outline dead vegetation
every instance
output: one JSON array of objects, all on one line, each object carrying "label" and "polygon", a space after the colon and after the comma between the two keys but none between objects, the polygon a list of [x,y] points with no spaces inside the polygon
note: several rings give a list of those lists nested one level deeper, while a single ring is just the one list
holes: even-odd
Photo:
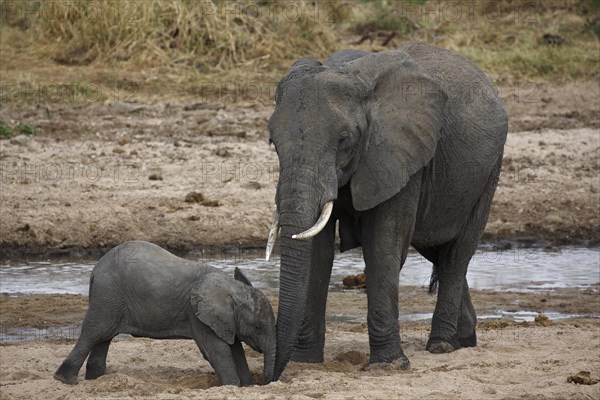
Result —
[{"label": "dead vegetation", "polygon": [[[306,55],[322,60],[331,52],[344,48],[359,48],[375,51],[395,48],[409,40],[421,40],[455,50],[472,59],[501,84],[527,79],[561,82],[597,76],[600,24],[600,3],[595,0],[573,0],[557,2],[523,2],[506,0],[495,2],[446,2],[437,0],[389,1],[355,1],[339,0],[290,2],[274,0],[203,1],[179,0],[117,2],[108,0],[78,1],[0,0],[0,52],[2,56],[0,71],[3,76],[2,104],[15,103],[92,102],[122,100],[162,101],[175,98],[219,99],[225,102],[272,102],[272,88],[294,60]],[[550,42],[543,37],[556,38]]]}]

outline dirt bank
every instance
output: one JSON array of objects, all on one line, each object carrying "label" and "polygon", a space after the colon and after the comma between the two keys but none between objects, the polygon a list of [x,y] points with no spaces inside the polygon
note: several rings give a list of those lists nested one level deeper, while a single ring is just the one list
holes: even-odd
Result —
[{"label": "dirt bank", "polygon": [[[110,103],[73,105],[43,105],[0,110],[0,119],[13,125],[23,120],[36,127],[36,136],[20,136],[0,141],[1,190],[0,215],[2,220],[0,244],[3,256],[71,254],[76,249],[101,250],[131,239],[150,240],[173,250],[184,252],[205,247],[264,246],[274,206],[273,200],[278,171],[277,155],[267,143],[266,122],[273,108],[254,104],[223,105],[212,103],[147,105],[143,104]],[[600,222],[598,204],[600,193],[599,169],[600,145],[597,91],[585,89],[596,81],[569,85],[559,88],[543,87],[528,96],[517,96],[507,89],[503,93],[511,118],[511,130],[506,147],[504,167],[485,236],[489,240],[521,238],[530,241],[597,244]],[[187,197],[192,191],[202,194]]]}]

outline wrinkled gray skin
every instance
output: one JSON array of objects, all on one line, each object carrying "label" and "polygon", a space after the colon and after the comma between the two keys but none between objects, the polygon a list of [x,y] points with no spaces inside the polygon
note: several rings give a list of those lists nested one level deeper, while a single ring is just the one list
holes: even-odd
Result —
[{"label": "wrinkled gray skin", "polygon": [[[339,220],[340,251],[362,246],[366,266],[370,363],[394,363],[402,369],[410,365],[400,345],[398,314],[398,291],[399,273],[410,245],[435,265],[432,280],[440,285],[427,348],[432,353],[450,352],[461,347],[476,345],[476,317],[466,281],[467,267],[483,231],[498,180],[507,130],[507,115],[492,83],[475,65],[454,52],[412,41],[395,51],[374,53],[352,50],[337,52],[322,64],[306,57],[295,63],[277,88],[275,110],[268,123],[270,135],[279,157],[280,173],[276,196],[277,209],[280,214],[281,244],[280,296],[277,326],[277,354],[274,378],[279,378],[288,361],[322,362],[325,330],[324,313],[333,258],[335,221]],[[304,241],[290,238],[314,225],[324,204],[335,199],[333,214],[326,227],[315,238]]]},{"label": "wrinkled gray skin", "polygon": [[107,352],[112,338],[120,333],[127,333],[137,337],[146,337],[158,339],[194,339],[204,357],[215,370],[221,384],[243,386],[253,384],[241,341],[264,355],[264,384],[269,383],[272,379],[275,356],[275,318],[269,302],[264,294],[251,286],[250,282],[236,269],[236,281],[218,269],[180,258],[151,243],[140,241],[134,241],[119,245],[102,257],[93,269],[90,281],[89,307],[83,323],[81,334],[75,346],[54,375],[56,379],[69,384],[77,384],[79,371],[88,354],[85,379],[94,379],[105,374]]}]

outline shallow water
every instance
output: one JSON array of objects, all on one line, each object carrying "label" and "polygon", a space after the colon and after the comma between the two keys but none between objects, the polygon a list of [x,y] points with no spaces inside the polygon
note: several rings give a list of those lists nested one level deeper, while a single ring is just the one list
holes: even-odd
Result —
[{"label": "shallow water", "polygon": [[[515,249],[499,251],[482,248],[475,254],[469,267],[468,278],[470,287],[474,289],[527,292],[545,291],[565,287],[587,288],[600,282],[600,250],[585,248],[564,248],[554,251],[545,251],[541,249]],[[49,261],[0,265],[0,293],[16,295],[23,294],[87,294],[89,279],[93,263],[70,263]],[[279,261],[277,257],[268,262],[256,254],[248,253],[206,258],[190,257],[222,269],[231,275],[236,266],[242,269],[255,286],[262,289],[273,289],[278,287]],[[80,331],[80,324],[63,327],[53,327],[45,329],[0,327],[0,343],[11,343],[35,340],[60,339],[76,339]],[[344,290],[341,281],[345,276],[362,272],[364,265],[360,250],[336,255],[330,283],[330,291]],[[409,255],[400,276],[400,284],[407,286],[428,286],[432,265],[413,250]],[[481,320],[491,318],[506,318],[517,321],[533,321],[537,313],[526,311],[509,311],[498,309],[477,317]],[[361,323],[366,321],[366,316],[350,316],[342,314],[328,316],[329,321]],[[431,320],[432,313],[400,314],[400,321]],[[578,315],[550,312],[546,315],[552,320],[577,317]],[[599,315],[585,315],[589,317],[600,317]],[[119,335],[125,339],[129,335]]]},{"label": "shallow water", "polygon": [[[586,287],[600,282],[600,250],[587,248],[564,248],[553,251],[546,251],[537,248],[525,249],[495,250],[480,248],[470,263],[467,279],[471,288],[478,289],[527,292],[569,287]],[[94,263],[61,263],[51,262],[34,262],[0,265],[0,293],[15,294],[87,294],[90,274]],[[279,266],[278,256],[268,262],[254,253],[220,257],[202,258],[189,257],[214,266],[232,274],[235,267],[240,267],[257,288],[278,288]],[[345,276],[362,272],[364,265],[361,251],[352,251],[336,255],[330,282],[330,290],[342,290],[342,281]],[[428,286],[432,265],[417,253],[411,250],[400,276],[400,284],[410,286]]]},{"label": "shallow water", "polygon": [[[44,328],[37,328],[5,327],[0,324],[0,343],[18,343],[42,340],[53,340],[64,339],[75,340],[79,337],[81,330],[81,324],[73,324],[73,325]],[[518,322],[533,322],[538,313],[530,311],[510,311],[498,309],[489,311],[485,314],[477,316],[478,321],[493,319],[499,319],[510,320]],[[335,322],[340,322],[358,324],[367,322],[367,315],[328,314],[326,318],[328,323]],[[400,313],[399,317],[399,321],[403,322],[426,321],[430,321],[434,313],[428,312],[420,313]],[[600,314],[567,314],[556,312],[545,312],[544,314],[552,321],[579,317],[594,318],[600,318]],[[132,336],[127,334],[118,334],[115,339],[120,340],[132,339]]]}]

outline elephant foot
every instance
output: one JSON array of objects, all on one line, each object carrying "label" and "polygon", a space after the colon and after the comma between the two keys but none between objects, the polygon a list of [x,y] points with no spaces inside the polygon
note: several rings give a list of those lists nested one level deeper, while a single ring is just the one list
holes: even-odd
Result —
[{"label": "elephant foot", "polygon": [[409,360],[403,352],[400,346],[393,348],[388,348],[387,351],[378,351],[375,353],[372,348],[369,363],[366,370],[388,369],[393,370],[404,370],[409,368],[410,364]]},{"label": "elephant foot", "polygon": [[74,385],[78,384],[78,369],[76,370],[73,366],[70,360],[65,360],[54,374],[54,378],[62,382],[70,385]]},{"label": "elephant foot", "polygon": [[477,345],[477,339],[476,332],[473,332],[470,336],[463,338],[458,338],[458,341],[460,345],[460,347],[476,347]]},{"label": "elephant foot", "polygon": [[86,371],[85,378],[87,380],[94,380],[105,374],[105,371],[87,369]]},{"label": "elephant foot", "polygon": [[391,362],[381,362],[371,363],[364,367],[363,371],[385,371],[404,370],[408,370],[410,367],[410,362],[406,356],[403,356],[402,358],[395,360]]},{"label": "elephant foot", "polygon": [[78,380],[77,376],[70,376],[70,377],[63,375],[58,372],[54,373],[54,378],[66,384],[72,385],[76,385],[78,384]]},{"label": "elephant foot", "polygon": [[426,348],[430,353],[436,354],[449,353],[454,351],[460,348],[460,346],[457,340],[453,340],[454,343],[451,343],[443,339],[439,338],[430,338],[427,343]]}]

